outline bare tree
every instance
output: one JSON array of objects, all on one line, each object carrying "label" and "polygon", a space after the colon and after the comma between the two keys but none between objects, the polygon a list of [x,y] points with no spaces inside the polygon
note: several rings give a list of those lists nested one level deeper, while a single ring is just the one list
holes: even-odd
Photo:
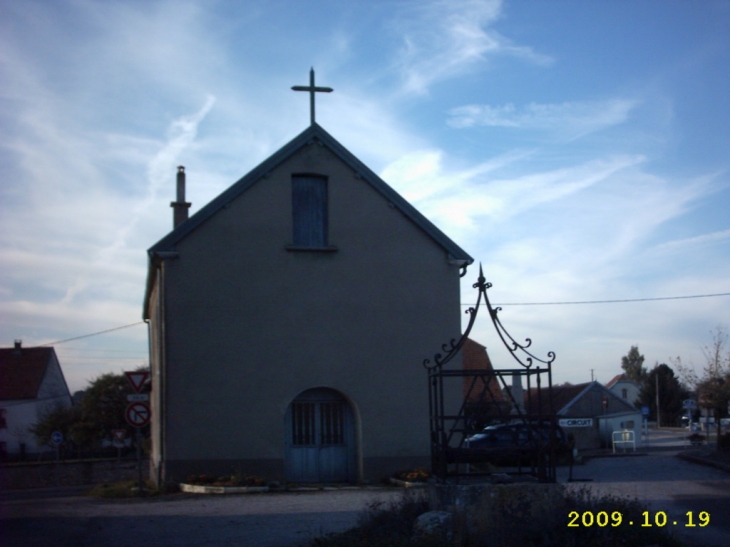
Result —
[{"label": "bare tree", "polygon": [[708,408],[712,413],[719,431],[720,419],[728,414],[728,404],[730,400],[730,337],[723,326],[717,326],[711,333],[712,343],[703,347],[703,353],[706,363],[700,376],[698,375],[693,366],[685,366],[678,357],[672,361],[679,371],[683,379],[693,390],[697,395],[700,407]]}]

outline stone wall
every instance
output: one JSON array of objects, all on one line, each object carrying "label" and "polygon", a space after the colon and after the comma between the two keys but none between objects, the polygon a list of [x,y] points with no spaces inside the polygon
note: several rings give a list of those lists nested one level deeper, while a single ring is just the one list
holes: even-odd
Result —
[{"label": "stone wall", "polygon": [[[22,464],[11,464],[0,466],[0,490],[4,490],[92,485],[127,480],[136,480],[138,476],[138,470],[137,461],[131,460],[103,459],[105,460],[90,460],[28,463]],[[149,470],[148,460],[144,460],[142,464],[143,480],[148,480]]]}]

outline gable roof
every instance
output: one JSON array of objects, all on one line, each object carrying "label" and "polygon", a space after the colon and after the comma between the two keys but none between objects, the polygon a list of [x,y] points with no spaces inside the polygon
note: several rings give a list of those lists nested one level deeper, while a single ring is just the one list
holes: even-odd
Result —
[{"label": "gable roof", "polygon": [[[581,384],[553,386],[553,406],[557,415],[564,414],[578,401],[587,393],[595,387],[604,392],[609,396],[627,407],[626,409],[635,411],[634,407],[624,401],[597,381],[594,381]],[[541,414],[545,414],[549,413],[549,402],[547,396],[547,388],[542,388],[541,398],[542,404]],[[537,394],[537,388],[533,388],[529,391],[531,396],[529,399],[535,407],[526,411],[533,413],[538,413],[537,403],[538,399]],[[525,393],[525,402],[527,405],[528,400],[527,393]]]},{"label": "gable roof", "polygon": [[633,384],[639,387],[637,383],[627,377],[625,373],[617,375],[604,385],[609,389],[619,382],[625,382]]},{"label": "gable roof", "polygon": [[169,253],[175,251],[175,245],[213,216],[299,150],[316,140],[326,147],[396,208],[446,251],[453,260],[462,261],[467,265],[472,264],[475,260],[469,255],[383,180],[350,152],[318,124],[313,122],[309,127],[203,207],[188,219],[177,226],[168,234],[148,249],[149,262],[147,283],[144,300],[143,317],[148,320],[148,306],[155,274],[153,259],[157,253]]},{"label": "gable roof", "polygon": [[305,130],[215,198],[184,222],[179,225],[149,249],[148,254],[173,251],[175,244],[196,229],[226,205],[262,179],[265,175],[313,140],[319,141],[356,172],[377,191],[449,253],[455,260],[463,260],[469,265],[475,260],[449,238],[384,181],[351,153],[318,124],[314,123]]},{"label": "gable roof", "polygon": [[14,400],[33,399],[37,398],[39,389],[45,375],[52,356],[55,352],[52,347],[36,347],[34,348],[0,348],[0,400]]}]

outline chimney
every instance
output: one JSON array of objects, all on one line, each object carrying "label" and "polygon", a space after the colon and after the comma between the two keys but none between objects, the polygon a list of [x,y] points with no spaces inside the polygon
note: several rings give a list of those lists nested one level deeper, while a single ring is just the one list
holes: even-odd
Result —
[{"label": "chimney", "polygon": [[15,354],[19,354],[21,353],[22,345],[22,340],[18,339],[15,339],[14,344],[14,349],[13,353]]},{"label": "chimney", "polygon": [[184,166],[179,166],[177,174],[177,201],[173,202],[170,204],[173,209],[173,229],[188,219],[188,210],[191,205],[191,203],[185,201],[185,185],[186,183],[185,170]]}]

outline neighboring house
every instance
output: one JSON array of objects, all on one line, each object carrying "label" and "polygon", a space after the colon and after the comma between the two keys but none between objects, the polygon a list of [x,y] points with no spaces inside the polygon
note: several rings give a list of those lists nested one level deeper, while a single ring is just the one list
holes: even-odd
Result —
[{"label": "neighboring house", "polygon": [[[143,316],[149,323],[152,382],[151,476],[158,482],[178,482],[192,473],[225,473],[236,471],[292,482],[341,482],[376,481],[396,471],[430,463],[428,383],[423,361],[461,333],[460,276],[474,260],[314,121],[311,126],[193,215],[187,218],[184,168],[179,168],[174,230],[149,249],[149,266]],[[447,396],[457,411],[462,395],[460,388]]]},{"label": "neighboring house", "polygon": [[35,437],[29,430],[46,412],[58,406],[71,406],[71,397],[54,349],[50,347],[39,347],[23,348],[21,341],[16,341],[13,348],[0,348],[0,450],[3,455],[27,454],[50,450],[50,447],[38,446]]},{"label": "neighboring house", "polygon": [[[577,449],[592,449],[612,446],[612,434],[616,431],[630,430],[634,432],[636,446],[641,445],[641,431],[642,419],[641,414],[634,406],[617,396],[597,381],[576,385],[562,385],[553,387],[553,404],[559,423],[566,433],[573,435]],[[547,403],[547,391],[542,394],[542,400]],[[545,405],[542,411],[545,415],[550,413],[548,409]],[[538,409],[528,409],[528,412],[536,413]],[[532,401],[537,400],[533,393]]]},{"label": "neighboring house", "polygon": [[510,412],[510,405],[503,395],[499,381],[496,376],[489,374],[494,372],[486,347],[467,337],[462,348],[462,366],[464,371],[474,373],[465,375],[463,379],[463,395],[467,408],[473,419],[472,425],[479,427]]},{"label": "neighboring house", "polygon": [[608,389],[618,397],[627,402],[636,408],[638,402],[641,389],[641,386],[635,382],[627,378],[626,374],[619,374],[604,385]]}]

